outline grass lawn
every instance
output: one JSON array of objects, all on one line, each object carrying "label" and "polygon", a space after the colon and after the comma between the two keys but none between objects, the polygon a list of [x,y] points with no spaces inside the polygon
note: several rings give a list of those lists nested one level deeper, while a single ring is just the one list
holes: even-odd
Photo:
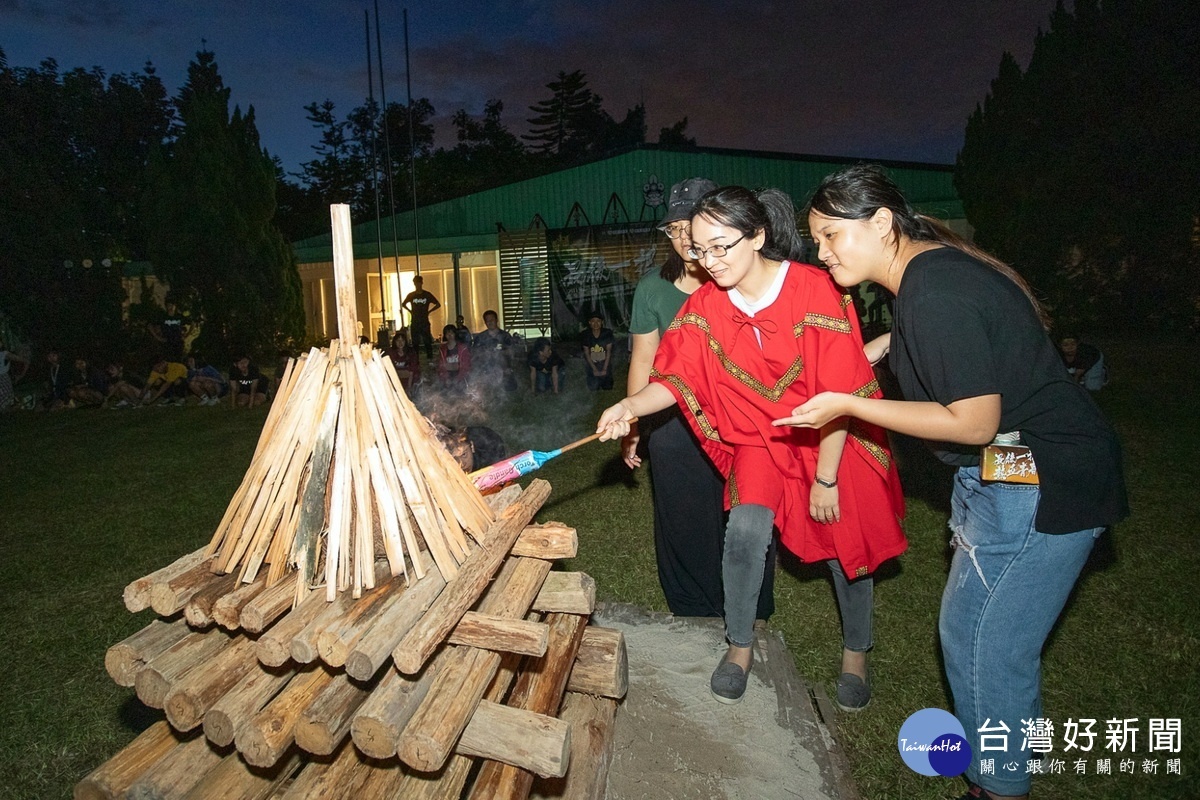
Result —
[{"label": "grass lawn", "polygon": [[[0,620],[0,650],[7,659],[0,710],[0,798],[68,798],[72,785],[158,716],[142,708],[132,690],[115,686],[102,668],[105,649],[149,622],[150,612],[131,616],[120,601],[124,584],[207,542],[247,465],[266,411],[232,411],[224,407],[0,414]],[[1200,564],[1197,448],[1200,438],[1195,401],[1200,378],[1186,367],[1198,363],[1198,347],[1161,341],[1103,342],[1114,378],[1099,399],[1124,439],[1133,515],[1102,540],[1045,654],[1044,705],[1058,741],[1067,718],[1095,718],[1101,734],[1087,760],[1087,775],[1075,775],[1075,753],[1063,754],[1065,774],[1044,776],[1034,783],[1037,798],[1199,798],[1200,642],[1196,588]],[[958,796],[961,782],[917,776],[902,765],[895,746],[899,727],[908,715],[923,707],[949,707],[934,633],[947,560],[947,475],[917,447],[900,451],[907,495],[910,551],[880,576],[876,591],[875,699],[865,712],[841,718],[839,732],[863,797],[925,800]],[[540,472],[555,488],[539,519],[574,524],[580,531],[580,554],[566,566],[593,574],[603,597],[665,611],[654,566],[648,475],[628,472],[617,458],[615,445],[592,445],[559,457]],[[783,633],[803,677],[832,688],[840,645],[836,605],[824,570],[786,561],[776,584],[778,611],[770,623]],[[588,395],[577,387],[567,397],[522,398],[494,414],[490,422],[514,449],[549,449],[590,432],[600,409],[619,394]],[[1149,752],[1149,719],[1182,719],[1182,753]],[[1135,719],[1139,730],[1134,753],[1107,753],[1103,733],[1106,719]],[[1111,757],[1113,775],[1096,775],[1096,758]],[[1179,758],[1183,776],[1167,775],[1167,758]],[[1121,774],[1121,759],[1132,759],[1135,774]],[[1150,761],[1157,761],[1157,774],[1143,773]]]}]

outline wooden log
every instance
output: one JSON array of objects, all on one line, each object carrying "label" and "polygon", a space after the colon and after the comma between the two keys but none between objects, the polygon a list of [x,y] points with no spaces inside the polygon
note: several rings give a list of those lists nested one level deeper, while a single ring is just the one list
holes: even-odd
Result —
[{"label": "wooden log", "polygon": [[189,569],[166,580],[155,582],[151,589],[151,606],[155,612],[161,616],[170,616],[183,609],[187,602],[196,594],[210,584],[221,579],[220,575],[214,574],[208,561],[201,561]]},{"label": "wooden log", "polygon": [[172,686],[196,667],[215,657],[234,640],[218,628],[207,632],[193,632],[162,652],[139,671],[135,679],[135,689],[139,699],[145,704],[153,708],[161,709]]},{"label": "wooden log", "polygon": [[[357,620],[361,614],[369,612],[371,607],[389,593],[392,584],[388,581],[369,591],[367,595],[356,598],[350,592],[339,594],[333,601],[325,604],[325,608],[293,637],[289,646],[291,656],[296,662],[304,664],[311,663],[318,658],[319,652],[317,643],[321,633],[332,626],[339,626],[342,621],[348,619]],[[386,562],[373,563],[373,577],[378,577],[380,581],[386,581],[390,569]]]},{"label": "wooden log", "polygon": [[411,677],[402,675],[394,670],[386,670],[368,699],[360,707],[351,723],[351,734],[357,749],[367,756],[380,759],[392,758],[396,754],[400,735],[427,696],[436,676],[445,665],[451,649],[445,648],[429,662],[420,675]]},{"label": "wooden log", "polygon": [[182,800],[265,800],[298,771],[302,762],[299,752],[293,749],[287,758],[283,758],[272,767],[265,769],[251,768],[234,752],[227,756],[184,796]]},{"label": "wooden log", "polygon": [[200,629],[206,627],[214,622],[212,614],[214,606],[220,599],[237,589],[237,579],[236,575],[231,574],[217,577],[209,582],[191,597],[184,607],[184,616],[190,626]]},{"label": "wooden log", "polygon": [[502,617],[468,611],[448,638],[450,644],[469,646],[496,651],[518,653],[523,655],[540,656],[545,653],[548,640],[548,627],[543,623]]},{"label": "wooden log", "polygon": [[446,664],[437,674],[427,696],[401,734],[397,748],[397,754],[403,762],[415,769],[428,772],[440,769],[445,763],[500,664],[499,654],[474,648],[450,646]]},{"label": "wooden log", "polygon": [[204,714],[203,728],[206,738],[215,745],[223,747],[234,743],[238,728],[269,703],[297,674],[291,667],[269,669],[258,664],[245,675]]},{"label": "wooden log", "polygon": [[613,757],[615,738],[615,716],[617,704],[615,700],[574,693],[569,691],[564,699],[559,718],[569,724],[571,730],[570,767],[564,778],[539,778],[534,781],[531,797],[541,800],[605,800],[608,772]]},{"label": "wooden log", "polygon": [[249,764],[258,767],[270,767],[278,761],[295,740],[295,728],[301,714],[333,679],[333,674],[322,668],[298,676],[261,710],[238,729],[235,738],[237,749]]},{"label": "wooden log", "polygon": [[136,675],[148,662],[185,637],[191,632],[182,619],[171,622],[166,622],[156,619],[144,628],[109,648],[105,656],[105,668],[109,675],[119,686],[128,687],[134,686]]},{"label": "wooden log", "polygon": [[553,522],[539,525],[530,525],[524,529],[512,548],[512,555],[554,560],[573,558],[578,554],[578,538],[576,528]]},{"label": "wooden log", "polygon": [[305,711],[301,715],[296,727],[295,735],[297,746],[309,753],[323,756],[332,754],[350,735],[353,717],[371,691],[370,687],[351,680],[342,672],[337,675]]},{"label": "wooden log", "polygon": [[212,609],[212,618],[220,626],[230,631],[239,629],[242,610],[265,590],[267,583],[266,576],[261,575],[252,582],[247,584],[242,584],[232,592],[218,599]]},{"label": "wooden log", "polygon": [[[408,587],[404,592],[390,595],[373,623],[367,628],[346,657],[344,665],[347,674],[358,680],[369,680],[391,657],[391,653],[403,638],[428,610],[445,587],[445,580],[437,570],[429,570],[425,576]],[[420,554],[420,559],[432,565],[428,554]]]},{"label": "wooden log", "polygon": [[409,770],[401,763],[392,768],[378,767],[371,770],[355,796],[355,800],[452,800],[458,800],[473,768],[477,762],[472,758],[455,754],[451,757],[444,768],[432,773],[423,773]]},{"label": "wooden log", "polygon": [[[555,613],[548,616],[547,621],[550,628],[550,644],[546,654],[533,665],[526,668],[519,676],[508,705],[543,714],[556,714],[562,700],[569,674],[580,644],[586,624],[586,618],[580,615]],[[527,797],[531,789],[534,776],[530,771],[496,761],[488,761],[483,764],[472,788],[471,797],[490,800],[514,800]]]},{"label": "wooden log", "polygon": [[243,607],[239,616],[239,624],[242,629],[253,634],[260,634],[292,608],[296,578],[292,575],[266,588]]},{"label": "wooden log", "polygon": [[184,796],[212,770],[221,762],[225,754],[210,745],[203,736],[193,736],[184,743],[173,749],[144,772],[127,790],[124,796],[127,800],[167,800]]},{"label": "wooden log", "polygon": [[343,667],[348,657],[359,641],[374,624],[385,609],[396,603],[406,590],[403,579],[393,579],[382,581],[374,590],[369,591],[343,614],[325,625],[317,634],[315,644],[318,657],[330,667]]},{"label": "wooden log", "polygon": [[[312,593],[298,606],[276,623],[258,639],[257,656],[260,662],[268,666],[279,667],[291,658],[291,644],[294,637],[325,610],[328,605],[320,593]],[[286,603],[292,602],[289,595]]]},{"label": "wooden log", "polygon": [[200,725],[206,712],[250,671],[260,669],[255,657],[255,642],[241,635],[216,656],[188,671],[185,677],[176,682],[165,697],[163,708],[170,723],[177,731],[188,731]]},{"label": "wooden log", "polygon": [[150,607],[152,589],[155,583],[166,582],[197,565],[206,559],[206,548],[201,548],[175,560],[170,564],[131,582],[124,588],[123,597],[124,603],[128,611],[136,613]]},{"label": "wooden log", "polygon": [[534,479],[520,499],[508,508],[489,528],[481,544],[462,564],[457,577],[440,595],[429,611],[392,652],[398,669],[408,674],[416,673],[459,621],[464,613],[476,602],[511,549],[513,543],[549,495],[550,485],[543,480]]},{"label": "wooden log", "polygon": [[619,630],[589,625],[584,632],[580,647],[567,684],[567,691],[600,696],[620,700],[628,691],[628,657],[623,633]]},{"label": "wooden log", "polygon": [[543,777],[561,777],[566,774],[570,755],[570,725],[554,717],[481,700],[456,747],[456,752],[468,756],[498,761],[524,769]]},{"label": "wooden log", "polygon": [[153,765],[179,746],[180,742],[165,721],[157,721],[111,758],[91,772],[74,787],[73,800],[110,800],[121,797],[129,786]]},{"label": "wooden log", "polygon": [[540,593],[533,603],[533,608],[538,611],[588,615],[594,610],[595,604],[596,585],[594,579],[582,572],[561,572],[555,571],[548,575]]},{"label": "wooden log", "polygon": [[[359,797],[358,787],[366,778],[372,767],[370,763],[360,757],[353,747],[346,744],[331,758],[320,760],[305,759],[305,765],[288,789],[279,796],[285,800],[348,800]],[[393,795],[397,800],[401,800],[402,795]]]}]

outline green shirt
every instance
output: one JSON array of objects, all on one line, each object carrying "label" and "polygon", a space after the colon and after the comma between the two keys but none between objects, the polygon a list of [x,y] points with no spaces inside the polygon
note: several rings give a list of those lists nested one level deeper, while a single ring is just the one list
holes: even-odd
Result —
[{"label": "green shirt", "polygon": [[661,338],[689,296],[672,283],[662,279],[660,268],[655,268],[644,275],[637,285],[633,300],[633,307],[629,330],[631,334],[647,334],[657,330]]}]

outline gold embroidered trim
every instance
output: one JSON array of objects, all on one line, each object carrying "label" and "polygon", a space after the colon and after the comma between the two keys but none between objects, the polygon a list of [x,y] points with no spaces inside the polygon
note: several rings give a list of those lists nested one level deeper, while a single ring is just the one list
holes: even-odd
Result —
[{"label": "gold embroidered trim", "polygon": [[803,359],[798,355],[786,372],[773,386],[769,387],[732,361],[724,351],[722,346],[712,335],[707,320],[695,312],[689,312],[673,320],[668,330],[678,329],[687,324],[695,325],[706,333],[709,347],[729,374],[758,394],[773,402],[778,402],[803,371]]},{"label": "gold embroidered trim", "polygon": [[848,294],[843,294],[841,297],[840,304],[843,311],[853,302],[852,297]]},{"label": "gold embroidered trim", "polygon": [[693,415],[706,438],[715,441],[721,441],[717,431],[708,419],[693,393],[680,376],[674,374],[666,375],[659,372],[656,368],[651,368],[651,377],[659,378],[668,382],[679,392],[688,408],[689,412]]},{"label": "gold embroidered trim", "polygon": [[871,396],[880,389],[877,379],[873,379],[862,387],[852,392],[853,396],[864,397],[869,397]]},{"label": "gold embroidered trim", "polygon": [[861,566],[856,569],[855,573],[855,577],[858,578],[864,577],[869,574],[869,569],[865,566]]},{"label": "gold embroidered trim", "polygon": [[869,438],[856,420],[852,420],[849,426],[849,435],[854,439],[887,471],[891,469],[891,457],[886,449]]},{"label": "gold embroidered trim", "polygon": [[740,505],[740,497],[736,480],[736,476],[733,470],[731,469],[728,481],[731,507],[734,506]]},{"label": "gold embroidered trim", "polygon": [[822,314],[810,313],[806,314],[804,319],[800,325],[825,329],[840,333],[849,334],[851,331],[851,326],[849,320],[844,317],[840,318]]}]

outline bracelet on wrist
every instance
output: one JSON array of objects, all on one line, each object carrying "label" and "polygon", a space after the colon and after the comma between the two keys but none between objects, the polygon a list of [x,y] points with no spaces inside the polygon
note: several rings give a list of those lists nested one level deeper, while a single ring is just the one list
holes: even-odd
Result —
[{"label": "bracelet on wrist", "polygon": [[824,479],[819,476],[815,476],[814,481],[817,484],[825,488],[829,489],[836,488],[837,484],[836,478],[832,481],[828,481]]}]

